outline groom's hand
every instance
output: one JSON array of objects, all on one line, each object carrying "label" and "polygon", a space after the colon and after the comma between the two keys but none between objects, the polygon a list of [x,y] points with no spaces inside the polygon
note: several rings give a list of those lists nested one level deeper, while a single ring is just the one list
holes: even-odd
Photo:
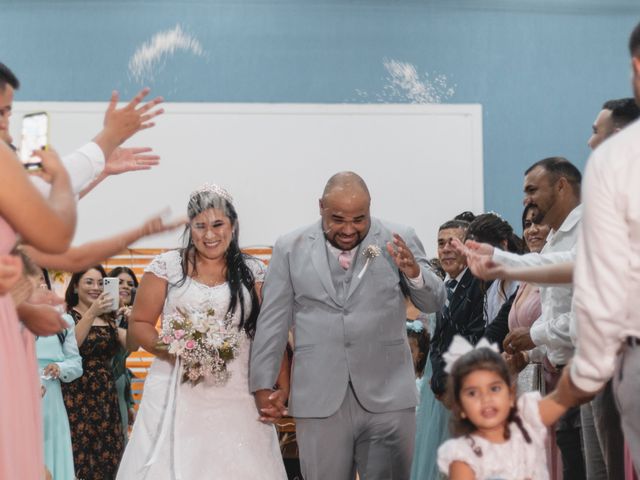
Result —
[{"label": "groom's hand", "polygon": [[282,389],[275,390],[263,389],[255,392],[254,395],[256,406],[260,415],[259,420],[264,423],[273,423],[288,413],[285,404],[288,394]]},{"label": "groom's hand", "polygon": [[393,242],[387,242],[387,250],[399,270],[409,278],[414,279],[420,275],[420,268],[416,261],[414,256],[402,237],[395,232],[393,235]]}]

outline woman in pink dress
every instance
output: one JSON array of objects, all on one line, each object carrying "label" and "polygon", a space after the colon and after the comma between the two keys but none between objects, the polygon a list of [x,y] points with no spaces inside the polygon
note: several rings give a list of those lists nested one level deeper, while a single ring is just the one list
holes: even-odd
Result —
[{"label": "woman in pink dress", "polygon": [[[539,289],[536,285],[521,282],[508,317],[509,331],[519,328],[530,328],[533,322],[541,316],[541,305]],[[557,382],[558,376],[553,366],[546,360],[543,365],[535,364],[529,364],[518,376],[518,389],[520,393],[532,390],[535,384],[537,388],[544,387],[544,391],[551,391]],[[534,223],[533,219],[537,213],[534,207],[527,206],[523,213],[523,237],[530,252],[541,252],[549,232],[549,226]],[[546,443],[547,447],[547,463],[552,480],[562,478],[559,452],[556,446],[554,429],[550,427]],[[544,370],[544,385],[538,385],[542,382],[537,382],[538,374],[540,367]]]},{"label": "woman in pink dress", "polygon": [[[0,479],[38,480],[42,478],[44,469],[42,443],[39,381],[31,337],[20,322],[9,290],[13,282],[13,278],[5,282],[2,272],[13,271],[16,263],[15,257],[9,255],[15,245],[17,233],[27,242],[43,250],[54,253],[65,251],[71,242],[75,226],[76,210],[68,175],[54,151],[36,153],[43,161],[42,173],[51,183],[51,192],[48,200],[42,197],[31,184],[21,164],[15,154],[0,140],[0,406]],[[21,311],[27,321],[34,322],[34,310],[31,305],[23,304]]]}]

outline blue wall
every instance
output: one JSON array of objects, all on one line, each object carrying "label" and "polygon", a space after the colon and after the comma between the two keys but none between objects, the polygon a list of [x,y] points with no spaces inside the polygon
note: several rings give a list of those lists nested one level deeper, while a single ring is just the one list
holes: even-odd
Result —
[{"label": "blue wall", "polygon": [[[180,51],[144,82],[169,101],[252,102],[373,102],[387,99],[389,79],[382,62],[391,59],[412,63],[420,74],[445,75],[455,92],[447,101],[455,103],[482,103],[484,110],[485,207],[501,213],[518,229],[523,169],[535,161],[550,155],[564,155],[582,168],[588,155],[586,144],[592,122],[603,100],[630,95],[627,41],[631,29],[640,19],[640,0],[277,0],[125,1],[5,1],[0,1],[0,58],[19,75],[23,83],[17,100],[97,101],[106,99],[115,87],[128,97],[141,87],[127,71],[129,60],[137,47],[160,31],[172,29],[178,24],[201,43],[204,53],[201,57]],[[437,182],[437,173],[423,181],[426,189]]]}]

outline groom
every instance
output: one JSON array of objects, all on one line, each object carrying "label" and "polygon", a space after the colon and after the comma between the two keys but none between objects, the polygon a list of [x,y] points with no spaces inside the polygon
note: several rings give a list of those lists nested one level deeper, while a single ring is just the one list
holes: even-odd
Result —
[{"label": "groom", "polygon": [[290,411],[295,418],[302,470],[305,480],[352,480],[357,472],[365,479],[403,480],[409,478],[415,433],[415,408],[417,401],[414,370],[406,333],[405,295],[423,312],[437,311],[444,305],[446,294],[442,282],[429,270],[422,246],[413,229],[370,218],[370,196],[364,180],[353,172],[341,172],[330,178],[319,201],[321,221],[283,236],[276,242],[263,290],[263,302],[252,350],[250,370],[250,386],[262,417],[268,412],[277,417],[273,391],[290,329],[294,332],[295,345],[293,358]]}]

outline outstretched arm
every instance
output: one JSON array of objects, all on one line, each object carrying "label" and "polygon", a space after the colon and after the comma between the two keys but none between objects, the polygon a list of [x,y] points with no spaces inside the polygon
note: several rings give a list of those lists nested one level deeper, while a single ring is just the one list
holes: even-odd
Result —
[{"label": "outstretched arm", "polygon": [[153,150],[148,147],[135,147],[129,148],[117,147],[106,160],[105,167],[103,171],[92,181],[80,191],[80,198],[82,198],[95,188],[99,184],[109,176],[133,171],[148,170],[159,164],[160,156],[149,153]]},{"label": "outstretched arm", "polygon": [[460,461],[453,461],[449,467],[449,480],[475,480],[476,478],[475,473],[467,463]]},{"label": "outstretched arm", "polygon": [[93,140],[102,150],[105,158],[109,158],[114,150],[139,131],[153,127],[155,124],[151,121],[154,117],[163,113],[163,109],[152,110],[163,101],[162,97],[157,97],[146,103],[142,103],[145,98],[150,92],[150,88],[144,88],[126,105],[121,108],[116,108],[119,100],[119,95],[117,91],[113,91],[109,105],[105,113],[104,122],[104,128],[96,136]]},{"label": "outstretched arm", "polygon": [[21,248],[27,256],[31,258],[36,264],[44,268],[72,272],[85,270],[117,254],[134,242],[142,238],[171,230],[183,225],[187,221],[183,219],[169,223],[164,223],[161,216],[155,216],[136,228],[108,238],[87,243],[76,247],[72,247],[63,254],[46,254],[31,246],[22,246]]}]

